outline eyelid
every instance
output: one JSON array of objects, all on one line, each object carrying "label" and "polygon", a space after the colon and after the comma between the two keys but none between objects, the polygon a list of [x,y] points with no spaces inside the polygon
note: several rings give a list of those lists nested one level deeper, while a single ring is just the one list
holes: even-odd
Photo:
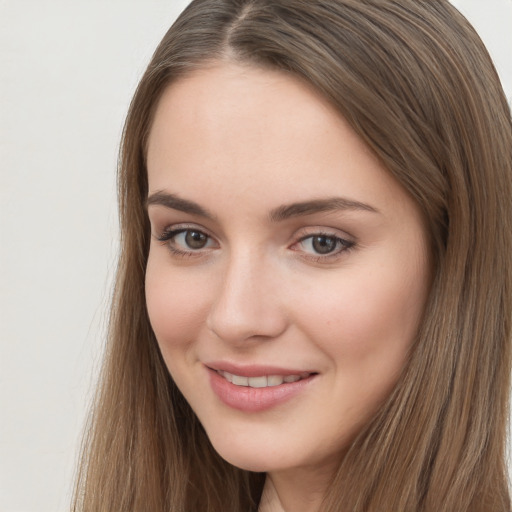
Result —
[{"label": "eyelid", "polygon": [[322,236],[333,237],[341,239],[351,243],[356,243],[356,237],[341,229],[322,226],[308,226],[298,230],[295,236],[297,241],[299,241],[312,236]]},{"label": "eyelid", "polygon": [[215,239],[208,229],[198,224],[194,223],[182,223],[170,224],[158,230],[157,231],[161,234],[157,235],[153,235],[160,240],[170,233],[174,233],[188,231],[188,230],[201,232],[210,238]]}]

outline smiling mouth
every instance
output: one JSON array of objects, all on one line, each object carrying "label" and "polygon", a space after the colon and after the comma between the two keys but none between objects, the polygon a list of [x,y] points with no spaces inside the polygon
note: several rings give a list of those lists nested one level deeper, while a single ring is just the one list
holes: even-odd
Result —
[{"label": "smiling mouth", "polygon": [[299,374],[289,375],[267,375],[251,377],[236,375],[226,371],[218,370],[214,370],[223,378],[236,386],[256,388],[260,388],[280,386],[285,383],[294,383],[312,376],[314,374],[307,372],[303,372]]},{"label": "smiling mouth", "polygon": [[205,365],[209,373],[210,386],[221,402],[233,409],[248,413],[261,412],[280,405],[300,395],[306,393],[318,375],[318,372],[293,370],[262,365],[256,365],[240,367],[224,362]]}]

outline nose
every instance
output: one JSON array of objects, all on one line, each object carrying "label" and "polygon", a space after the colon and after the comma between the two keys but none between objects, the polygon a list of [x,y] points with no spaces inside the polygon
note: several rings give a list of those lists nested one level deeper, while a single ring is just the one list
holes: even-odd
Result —
[{"label": "nose", "polygon": [[217,277],[218,281],[217,292],[208,314],[206,325],[215,335],[225,341],[233,344],[255,340],[269,340],[277,337],[285,331],[287,326],[287,320],[283,305],[279,301],[278,276],[278,269],[273,267],[265,258],[250,254],[243,254],[236,256],[232,256],[223,271]]}]

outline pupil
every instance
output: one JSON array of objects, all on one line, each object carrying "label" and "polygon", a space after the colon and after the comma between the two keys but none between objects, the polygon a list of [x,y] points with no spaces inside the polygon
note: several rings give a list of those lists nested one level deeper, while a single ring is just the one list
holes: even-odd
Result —
[{"label": "pupil", "polygon": [[190,248],[195,249],[201,249],[206,245],[207,239],[206,235],[200,232],[192,231],[187,231],[185,238],[186,243]]},{"label": "pupil", "polygon": [[335,249],[336,245],[336,239],[332,237],[324,236],[315,236],[312,243],[315,251],[320,254],[326,254],[331,252]]}]

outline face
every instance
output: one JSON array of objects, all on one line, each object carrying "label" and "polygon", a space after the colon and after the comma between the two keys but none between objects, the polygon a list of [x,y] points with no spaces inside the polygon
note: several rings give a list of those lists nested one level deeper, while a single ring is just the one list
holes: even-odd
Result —
[{"label": "face", "polygon": [[326,468],[339,461],[347,444],[389,394],[398,377],[418,329],[429,285],[426,232],[417,206],[329,103],[300,81],[281,72],[221,63],[196,72],[170,85],[158,105],[148,144],[149,212],[152,234],[146,279],[146,293],[149,316],[164,359],[173,378],[199,418],[217,452],[232,464],[252,471],[280,471],[297,468]]}]

